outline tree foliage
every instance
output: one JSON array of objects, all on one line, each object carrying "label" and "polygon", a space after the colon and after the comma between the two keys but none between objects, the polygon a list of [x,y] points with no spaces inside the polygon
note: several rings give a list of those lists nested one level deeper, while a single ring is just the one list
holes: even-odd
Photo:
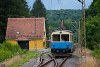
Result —
[{"label": "tree foliage", "polygon": [[70,27],[71,23],[69,22],[75,22],[76,20],[76,22],[80,20],[81,19],[81,15],[82,11],[80,10],[74,10],[66,9],[63,9],[59,10],[47,10],[47,15],[46,16],[48,20],[48,22],[47,22],[51,28],[51,30],[54,30],[59,29],[59,28],[61,24],[61,20],[64,20],[64,25],[68,30]]},{"label": "tree foliage", "polygon": [[87,21],[87,25],[86,23],[87,27],[86,25],[87,29],[86,33],[87,31],[87,45],[90,49],[99,48],[100,44],[100,21],[99,23],[100,19],[99,17],[100,17],[100,16],[93,16],[95,17],[89,17]]},{"label": "tree foliage", "polygon": [[31,12],[32,16],[37,17],[45,17],[46,15],[46,9],[44,5],[41,1],[42,0],[35,0],[35,1],[32,8]]},{"label": "tree foliage", "polygon": [[0,15],[6,16],[9,17],[20,17],[24,16],[24,17],[28,16],[28,12],[29,12],[28,6],[26,0],[1,0],[0,5],[1,5],[0,8]]},{"label": "tree foliage", "polygon": [[93,2],[88,10],[88,15],[86,23],[86,30],[87,34],[86,32],[87,36],[87,44],[88,48],[92,49],[99,48],[100,48],[100,8],[99,10],[100,6],[100,0],[93,0]]},{"label": "tree foliage", "polygon": [[[31,16],[36,17],[45,17],[46,20],[46,9],[44,5],[41,0],[35,0],[35,1],[32,8],[31,12]],[[46,22],[46,29],[47,31],[45,32],[48,32],[48,24]],[[48,35],[47,36],[48,38]]]},{"label": "tree foliage", "polygon": [[10,17],[28,17],[29,15],[29,10],[26,0],[0,0],[0,42],[3,42],[5,38],[5,35],[7,23],[7,18]]},{"label": "tree foliage", "polygon": [[90,16],[96,16],[97,12],[97,10],[94,5],[96,1],[97,0],[94,0],[90,6],[88,10],[86,10],[87,12],[86,11],[87,14],[85,15]]}]

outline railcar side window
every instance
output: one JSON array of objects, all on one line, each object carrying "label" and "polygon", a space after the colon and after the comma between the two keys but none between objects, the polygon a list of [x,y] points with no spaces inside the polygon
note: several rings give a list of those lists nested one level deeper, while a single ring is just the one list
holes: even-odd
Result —
[{"label": "railcar side window", "polygon": [[60,34],[54,34],[53,37],[53,41],[60,41]]},{"label": "railcar side window", "polygon": [[62,41],[69,41],[69,34],[62,34],[61,37]]}]

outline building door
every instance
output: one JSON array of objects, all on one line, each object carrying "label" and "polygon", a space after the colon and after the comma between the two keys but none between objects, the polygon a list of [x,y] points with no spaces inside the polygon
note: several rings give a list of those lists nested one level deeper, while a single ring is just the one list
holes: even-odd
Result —
[{"label": "building door", "polygon": [[29,51],[29,41],[18,41],[18,43],[22,50],[23,49],[28,49]]}]

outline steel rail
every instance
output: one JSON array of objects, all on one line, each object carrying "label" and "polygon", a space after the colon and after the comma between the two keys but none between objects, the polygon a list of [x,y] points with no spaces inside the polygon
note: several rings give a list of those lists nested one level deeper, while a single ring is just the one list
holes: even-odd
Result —
[{"label": "steel rail", "polygon": [[68,58],[68,57],[64,59],[57,67],[63,67],[63,65],[66,61]]},{"label": "steel rail", "polygon": [[48,61],[43,64],[42,64],[38,67],[43,67],[52,61],[54,60],[52,59]]},{"label": "steel rail", "polygon": [[41,54],[40,57],[40,61],[38,65],[36,66],[38,67],[42,64],[43,64],[44,59],[43,56],[45,54],[50,52],[45,52]]},{"label": "steel rail", "polygon": [[53,61],[54,63],[54,67],[58,67],[58,64],[56,60],[55,61],[55,57],[54,59],[50,54],[47,54],[50,59],[50,60],[44,63],[43,62],[44,60],[43,55],[46,53],[42,53],[44,54],[41,54],[40,58],[40,62],[38,66],[36,67],[44,67],[45,66]]},{"label": "steel rail", "polygon": [[54,58],[49,54],[47,55],[52,59],[53,59],[54,63],[54,67],[57,67],[58,66],[58,62],[54,59],[56,58]]}]

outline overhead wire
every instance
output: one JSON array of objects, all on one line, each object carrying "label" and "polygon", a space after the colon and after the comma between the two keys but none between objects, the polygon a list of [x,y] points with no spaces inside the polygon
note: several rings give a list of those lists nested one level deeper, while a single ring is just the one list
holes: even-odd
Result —
[{"label": "overhead wire", "polygon": [[61,10],[62,7],[61,0],[58,0],[59,7]]},{"label": "overhead wire", "polygon": [[50,0],[50,9],[51,11],[52,4],[52,0]]}]

